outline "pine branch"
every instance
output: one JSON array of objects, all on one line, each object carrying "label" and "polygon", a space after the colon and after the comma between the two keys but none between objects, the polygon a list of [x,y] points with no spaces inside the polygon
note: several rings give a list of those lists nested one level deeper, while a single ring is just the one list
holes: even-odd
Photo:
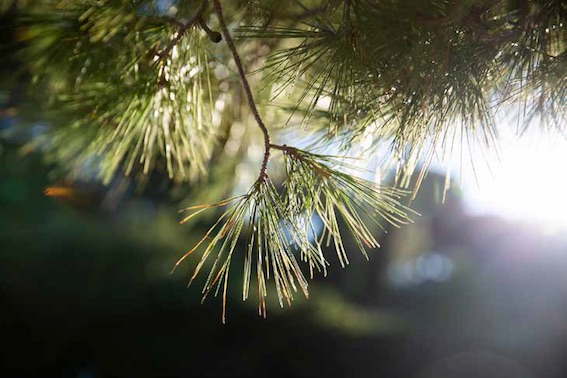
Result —
[{"label": "pine branch", "polygon": [[[416,214],[401,204],[400,200],[406,193],[395,188],[381,187],[343,172],[348,166],[331,156],[314,154],[288,146],[270,145],[271,149],[282,151],[286,159],[287,176],[284,182],[285,193],[279,193],[269,178],[256,181],[250,190],[244,195],[227,199],[212,205],[200,205],[187,208],[190,214],[183,219],[183,224],[207,210],[219,207],[227,207],[197,244],[177,261],[174,270],[189,256],[202,248],[202,255],[189,281],[190,285],[200,273],[209,259],[214,259],[203,288],[203,301],[213,290],[216,296],[222,289],[222,321],[226,321],[227,292],[228,278],[232,259],[241,238],[246,237],[243,287],[242,292],[243,300],[248,299],[252,272],[255,266],[258,287],[259,315],[266,317],[267,281],[273,276],[280,306],[292,305],[293,293],[299,290],[308,297],[308,284],[296,258],[297,253],[307,265],[312,279],[315,271],[326,273],[327,260],[325,254],[328,247],[333,246],[343,266],[349,263],[343,240],[345,229],[352,236],[363,254],[367,256],[367,248],[377,248],[379,244],[367,223],[382,227],[382,223],[386,222],[396,227],[411,222],[409,214]],[[315,223],[318,219],[322,223],[323,231],[317,236]]]},{"label": "pine branch", "polygon": [[213,6],[219,20],[223,35],[230,50],[234,61],[237,67],[239,76],[243,86],[249,106],[256,121],[264,136],[264,155],[258,180],[263,180],[267,177],[266,174],[267,165],[270,157],[270,146],[271,142],[269,133],[262,119],[261,118],[252,94],[241,59],[237,51],[223,15],[222,8],[219,0],[213,0]]}]

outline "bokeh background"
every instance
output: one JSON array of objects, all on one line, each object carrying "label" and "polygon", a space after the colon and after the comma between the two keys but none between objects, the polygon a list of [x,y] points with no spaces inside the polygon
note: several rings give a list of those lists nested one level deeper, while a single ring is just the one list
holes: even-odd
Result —
[{"label": "bokeh background", "polygon": [[[39,153],[25,149],[27,141],[46,127],[39,119],[29,124],[30,114],[21,114],[22,99],[17,86],[8,85],[17,63],[2,59],[0,99],[0,304],[1,376],[50,376],[88,378],[114,376],[221,377],[283,376],[288,377],[398,377],[437,378],[470,377],[561,378],[567,376],[567,225],[558,214],[567,213],[564,197],[565,181],[549,181],[546,169],[557,173],[561,162],[556,155],[543,159],[521,152],[526,161],[510,155],[513,166],[484,177],[485,171],[476,171],[477,185],[465,177],[463,191],[456,182],[443,204],[440,199],[445,179],[434,171],[427,177],[413,206],[421,215],[415,223],[381,237],[382,248],[371,251],[368,262],[352,247],[351,264],[344,270],[334,260],[327,278],[316,277],[310,287],[311,299],[298,298],[291,308],[279,309],[276,303],[269,303],[267,319],[258,318],[255,301],[241,302],[237,260],[234,266],[227,324],[222,324],[220,299],[212,297],[202,304],[199,287],[186,288],[191,264],[169,274],[174,263],[206,230],[207,220],[187,228],[178,224],[179,197],[194,195],[171,187],[159,172],[150,178],[142,191],[120,180],[106,188],[92,182],[74,183],[57,182]],[[55,186],[68,190],[63,196],[46,196],[43,189]],[[502,181],[513,168],[519,175]]]},{"label": "bokeh background", "polygon": [[431,174],[414,205],[423,214],[413,225],[390,232],[381,249],[371,251],[370,261],[366,261],[353,250],[351,264],[344,270],[334,263],[327,278],[317,277],[312,284],[310,300],[298,299],[292,308],[281,310],[272,302],[265,321],[256,315],[255,303],[241,303],[238,282],[229,301],[228,324],[221,324],[219,300],[211,299],[201,305],[198,286],[186,290],[189,268],[168,274],[176,259],[200,234],[178,225],[175,205],[160,200],[160,192],[126,195],[114,211],[102,211],[94,188],[78,188],[85,197],[75,203],[44,196],[43,189],[50,184],[47,168],[35,154],[23,156],[18,142],[2,139],[0,162],[0,299],[3,352],[0,372],[7,377],[31,374],[82,377],[125,376],[280,376],[497,377],[564,377],[567,370],[565,352],[567,345],[567,238],[564,231],[545,232],[529,223],[509,220],[496,216],[467,214],[462,197],[452,191],[443,205],[435,199],[443,180]]}]

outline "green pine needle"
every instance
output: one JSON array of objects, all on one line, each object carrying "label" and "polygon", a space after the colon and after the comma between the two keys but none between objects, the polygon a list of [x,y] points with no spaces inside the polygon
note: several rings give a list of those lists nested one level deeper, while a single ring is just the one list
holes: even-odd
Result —
[{"label": "green pine needle", "polygon": [[[281,194],[268,178],[259,179],[246,195],[231,198],[212,205],[201,205],[184,209],[192,212],[181,221],[186,222],[206,210],[219,207],[227,207],[219,218],[196,245],[178,260],[176,267],[197,250],[203,249],[201,257],[190,279],[190,285],[203,269],[207,261],[214,259],[203,289],[203,299],[213,290],[217,294],[222,290],[223,313],[222,317],[225,322],[228,280],[230,265],[240,239],[246,239],[244,268],[243,299],[247,300],[254,269],[258,287],[259,315],[266,316],[267,281],[273,276],[280,306],[291,305],[294,293],[299,290],[307,297],[308,283],[299,265],[298,258],[307,264],[312,279],[315,271],[326,273],[327,260],[324,253],[332,243],[343,267],[349,262],[343,239],[344,232],[348,232],[353,238],[363,254],[368,257],[366,249],[380,247],[368,223],[382,227],[382,221],[397,227],[412,221],[407,214],[415,214],[399,202],[406,192],[394,188],[380,187],[368,181],[343,173],[348,166],[331,156],[314,154],[287,146],[272,146],[284,152],[288,174],[283,184],[285,189]],[[323,231],[317,236],[317,220],[322,224]]]}]

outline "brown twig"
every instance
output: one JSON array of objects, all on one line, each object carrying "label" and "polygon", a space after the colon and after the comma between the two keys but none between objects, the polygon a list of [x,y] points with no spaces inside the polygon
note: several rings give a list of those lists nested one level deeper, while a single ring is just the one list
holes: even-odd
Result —
[{"label": "brown twig", "polygon": [[285,153],[289,153],[292,151],[296,150],[295,148],[285,145],[286,144],[282,145],[270,144],[270,148],[273,149],[279,150]]},{"label": "brown twig", "polygon": [[259,177],[257,182],[261,182],[267,177],[266,173],[267,165],[270,155],[270,151],[271,145],[269,133],[263,121],[260,116],[253,97],[250,86],[246,77],[242,62],[234,44],[233,40],[229,32],[223,13],[221,5],[219,0],[213,0],[213,4],[214,10],[218,17],[224,39],[225,39],[237,67],[239,75],[241,81],[252,113],[256,121],[264,136],[264,143],[265,151]]}]

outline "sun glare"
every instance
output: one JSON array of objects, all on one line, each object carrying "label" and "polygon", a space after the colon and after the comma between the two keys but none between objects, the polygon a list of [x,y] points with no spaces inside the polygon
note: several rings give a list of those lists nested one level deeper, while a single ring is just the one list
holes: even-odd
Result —
[{"label": "sun glare", "polygon": [[567,138],[541,129],[519,137],[511,134],[502,136],[500,144],[499,160],[489,156],[489,162],[476,164],[483,158],[472,157],[475,161],[475,175],[470,168],[463,172],[463,189],[468,206],[472,212],[496,214],[511,219],[524,221],[542,228],[543,232],[567,232]]}]

